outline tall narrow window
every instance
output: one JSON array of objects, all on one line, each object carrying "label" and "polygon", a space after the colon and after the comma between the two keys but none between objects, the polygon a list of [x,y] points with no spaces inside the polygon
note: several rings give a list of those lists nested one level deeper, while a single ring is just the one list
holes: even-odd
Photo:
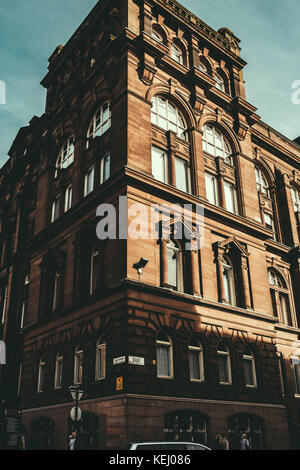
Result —
[{"label": "tall narrow window", "polygon": [[269,230],[275,231],[274,221],[272,215],[271,215],[268,213],[264,213],[264,220],[266,228],[271,229]]},{"label": "tall narrow window", "polygon": [[221,343],[218,348],[217,354],[218,356],[218,361],[219,379],[219,383],[223,385],[229,385],[232,383],[231,368],[230,353],[228,347],[223,343]]},{"label": "tall narrow window", "polygon": [[256,372],[255,361],[254,355],[252,351],[249,347],[246,347],[244,351],[243,358],[244,371],[246,388],[247,387],[252,388],[256,388],[257,386]]},{"label": "tall narrow window", "polygon": [[181,291],[183,290],[183,282],[182,259],[182,252],[180,246],[174,241],[170,240],[167,245],[168,272],[168,282],[169,286],[176,290]]},{"label": "tall narrow window", "polygon": [[4,286],[1,290],[0,308],[1,318],[1,323],[4,324],[6,316],[7,301],[8,293],[8,286]]},{"label": "tall narrow window", "polygon": [[106,102],[99,108],[93,118],[89,127],[88,134],[88,139],[87,148],[89,145],[89,139],[94,138],[97,136],[102,136],[111,126],[111,118],[110,103]]},{"label": "tall narrow window", "polygon": [[91,254],[90,263],[90,295],[93,295],[99,286],[100,274],[100,250],[96,247],[94,247]]},{"label": "tall narrow window", "polygon": [[56,197],[52,204],[51,222],[53,223],[55,221],[59,218],[60,200],[60,198],[58,197]]},{"label": "tall narrow window", "polygon": [[23,295],[22,297],[21,310],[20,329],[23,329],[24,323],[24,321],[26,317],[28,305],[28,292],[30,281],[30,279],[29,274],[26,274],[24,278]]},{"label": "tall narrow window", "polygon": [[111,159],[110,154],[106,154],[101,160],[100,165],[100,184],[104,183],[104,182],[110,178],[110,167]]},{"label": "tall narrow window", "polygon": [[182,191],[189,193],[190,191],[190,170],[188,165],[187,162],[180,158],[175,157],[175,167],[176,183],[176,187]]},{"label": "tall narrow window", "polygon": [[224,288],[225,298],[228,304],[232,305],[236,305],[236,295],[235,291],[234,272],[233,267],[230,260],[228,258],[224,258],[224,262],[222,263],[223,271],[223,276]]},{"label": "tall narrow window", "polygon": [[190,378],[191,381],[204,382],[204,370],[203,351],[202,344],[195,339],[191,339],[189,346],[189,356]]},{"label": "tall narrow window", "polygon": [[96,353],[95,374],[95,380],[100,380],[105,378],[106,376],[106,343],[98,339],[96,346]]},{"label": "tall narrow window", "polygon": [[186,135],[187,126],[184,118],[181,112],[167,99],[160,96],[154,96],[152,99],[151,122],[161,128],[167,131],[170,130],[176,133],[178,137],[182,139],[187,140],[187,133]]},{"label": "tall narrow window", "polygon": [[64,212],[66,212],[70,210],[72,206],[72,185],[71,185],[69,186],[68,186],[65,192],[65,203]]},{"label": "tall narrow window", "polygon": [[177,46],[174,44],[172,44],[171,47],[171,57],[177,62],[182,65],[183,65],[183,53],[181,49]]},{"label": "tall narrow window", "polygon": [[278,317],[281,322],[289,326],[293,326],[290,306],[289,295],[289,291],[283,278],[272,269],[268,271],[270,290],[274,316]]},{"label": "tall narrow window", "polygon": [[260,168],[256,167],[255,166],[256,183],[257,187],[257,191],[267,196],[268,197],[270,197],[270,192],[269,185],[265,176]]},{"label": "tall narrow window", "polygon": [[56,357],[55,374],[55,380],[54,385],[55,389],[59,389],[62,388],[63,369],[63,357],[61,353],[58,353]]},{"label": "tall narrow window", "polygon": [[223,158],[226,163],[233,165],[232,152],[230,147],[227,141],[223,135],[216,127],[209,124],[205,124],[203,128],[203,136],[202,140],[203,144],[203,150],[209,154],[215,157],[219,157]]},{"label": "tall narrow window", "polygon": [[205,172],[205,178],[206,194],[208,201],[212,204],[217,206],[219,205],[218,188],[218,184],[216,176],[212,175],[211,173]]},{"label": "tall narrow window", "polygon": [[295,188],[291,188],[291,192],[292,196],[293,205],[295,213],[300,213],[300,192]]},{"label": "tall narrow window", "polygon": [[56,166],[55,177],[59,176],[58,175],[58,171],[66,168],[72,164],[74,160],[74,145],[75,141],[74,136],[72,136],[65,142],[59,153],[59,155],[56,162]]},{"label": "tall narrow window", "polygon": [[173,358],[172,343],[169,337],[165,333],[161,333],[158,337],[156,342],[157,356],[157,376],[161,378],[173,378]]},{"label": "tall narrow window", "polygon": [[94,189],[94,167],[92,167],[86,172],[84,182],[84,197],[91,193]]},{"label": "tall narrow window", "polygon": [[226,92],[225,81],[221,76],[220,74],[216,74],[215,76],[216,84],[216,88],[220,90],[225,93]]},{"label": "tall narrow window", "polygon": [[295,395],[298,396],[300,396],[300,358],[298,357],[293,357],[291,360],[291,365],[293,374],[294,382]]},{"label": "tall narrow window", "polygon": [[46,363],[45,358],[42,358],[39,363],[38,380],[38,393],[40,393],[44,392],[45,385],[46,369]]},{"label": "tall narrow window", "polygon": [[81,346],[78,346],[75,351],[74,364],[74,384],[80,384],[82,383],[83,373],[83,350]]},{"label": "tall narrow window", "polygon": [[168,183],[167,172],[167,156],[165,152],[155,147],[152,147],[152,173],[155,179],[164,183]]},{"label": "tall narrow window", "polygon": [[60,284],[61,276],[59,271],[56,271],[55,274],[54,278],[53,295],[53,308],[52,306],[53,311],[55,311],[59,305]]},{"label": "tall narrow window", "polygon": [[230,212],[235,214],[239,214],[238,213],[237,197],[235,188],[233,184],[228,182],[224,182],[225,201],[226,205],[226,209]]}]

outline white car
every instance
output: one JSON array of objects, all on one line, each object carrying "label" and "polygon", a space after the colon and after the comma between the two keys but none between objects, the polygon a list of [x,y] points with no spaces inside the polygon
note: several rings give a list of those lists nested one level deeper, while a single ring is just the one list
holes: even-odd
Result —
[{"label": "white car", "polygon": [[174,442],[149,442],[133,443],[128,446],[128,450],[166,450],[171,451],[190,450],[188,451],[197,450],[211,450],[211,449],[201,444],[190,442],[180,442],[176,441]]}]

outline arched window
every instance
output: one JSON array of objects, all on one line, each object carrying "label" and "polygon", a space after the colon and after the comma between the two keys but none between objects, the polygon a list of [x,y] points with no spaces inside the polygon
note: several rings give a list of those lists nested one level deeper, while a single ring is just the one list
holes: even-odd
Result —
[{"label": "arched window", "polygon": [[162,34],[158,31],[157,30],[156,28],[152,28],[152,37],[159,42],[161,43],[165,42],[163,40],[163,38]]},{"label": "arched window", "polygon": [[245,376],[245,381],[246,387],[251,388],[257,388],[257,383],[256,370],[254,353],[250,347],[246,347],[244,350],[243,359],[244,372]]},{"label": "arched window", "polygon": [[74,136],[72,136],[67,140],[66,140],[59,153],[58,157],[56,161],[56,166],[55,177],[59,176],[58,175],[58,171],[66,168],[72,164],[74,160],[74,146],[75,140]]},{"label": "arched window", "polygon": [[232,383],[231,362],[230,357],[230,353],[228,348],[225,343],[220,343],[217,351],[218,361],[219,383],[223,385],[231,385]]},{"label": "arched window", "polygon": [[190,379],[191,381],[204,382],[204,369],[203,352],[203,348],[201,343],[196,339],[192,338],[189,344],[189,357]]},{"label": "arched window", "polygon": [[63,370],[63,357],[61,353],[59,351],[56,356],[55,371],[55,378],[54,385],[55,389],[59,389],[62,388]]},{"label": "arched window", "polygon": [[208,74],[208,69],[205,63],[200,59],[199,65],[199,69],[204,73]]},{"label": "arched window", "polygon": [[82,383],[83,373],[83,349],[81,345],[80,345],[75,348],[74,362],[74,384],[80,384]]},{"label": "arched window", "polygon": [[105,379],[106,375],[106,342],[99,338],[97,341],[96,346],[96,351],[95,372],[95,380],[100,380]]},{"label": "arched window", "polygon": [[230,417],[228,423],[229,425],[228,434],[230,446],[230,450],[241,450],[241,437],[244,433],[249,441],[251,451],[252,450],[264,450],[264,421],[261,417],[254,415],[246,413],[240,413]]},{"label": "arched window", "polygon": [[255,168],[256,181],[257,187],[257,191],[267,196],[268,197],[270,197],[270,191],[268,182],[266,177],[260,168],[256,167]]},{"label": "arched window", "polygon": [[173,378],[173,351],[172,342],[170,338],[164,333],[160,333],[158,337],[156,342],[157,358],[157,377],[162,378]]},{"label": "arched window", "polygon": [[45,387],[46,369],[46,361],[45,357],[42,357],[40,360],[39,364],[38,375],[38,389],[37,387],[38,393],[42,393],[45,391]]},{"label": "arched window", "polygon": [[89,144],[89,139],[95,138],[97,136],[102,136],[111,126],[111,115],[110,104],[108,101],[101,105],[100,107],[94,115],[89,127],[88,132],[87,139],[88,137],[87,148]]},{"label": "arched window", "polygon": [[274,316],[280,319],[282,323],[289,326],[293,326],[290,306],[289,295],[289,291],[284,280],[277,272],[272,269],[269,269],[268,273],[270,289],[273,311]]},{"label": "arched window", "polygon": [[174,241],[170,240],[167,244],[167,250],[168,272],[168,282],[169,286],[175,290],[182,291],[183,289],[183,276],[182,255],[182,251],[180,245]]},{"label": "arched window", "polygon": [[224,258],[224,260],[222,264],[223,271],[223,275],[224,291],[226,301],[231,305],[236,305],[236,296],[235,287],[234,272],[232,264],[229,258]]},{"label": "arched window", "polygon": [[187,131],[187,125],[183,116],[179,109],[172,104],[168,99],[157,95],[152,98],[151,122],[161,128],[167,131],[170,130],[176,133],[178,137],[182,139],[187,140],[186,129]]},{"label": "arched window", "polygon": [[216,73],[215,76],[216,84],[216,88],[225,93],[226,93],[226,89],[225,82],[224,78],[218,73]]},{"label": "arched window", "polygon": [[90,295],[93,295],[99,287],[100,283],[101,258],[101,253],[100,249],[96,246],[94,246],[91,252],[90,261]]},{"label": "arched window", "polygon": [[[185,410],[178,410],[165,415],[165,441],[175,441],[190,442],[192,446],[192,443],[199,443],[205,445],[208,443],[208,432],[209,418],[205,415],[195,410],[183,409]],[[190,450],[194,450],[191,446]]]},{"label": "arched window", "polygon": [[203,135],[202,139],[203,145],[203,150],[209,154],[215,157],[219,157],[223,158],[226,163],[233,165],[232,151],[226,139],[219,129],[214,126],[210,124],[205,124],[203,127]]},{"label": "arched window", "polygon": [[182,65],[183,65],[183,53],[180,47],[174,44],[172,44],[171,47],[171,57],[177,62]]}]

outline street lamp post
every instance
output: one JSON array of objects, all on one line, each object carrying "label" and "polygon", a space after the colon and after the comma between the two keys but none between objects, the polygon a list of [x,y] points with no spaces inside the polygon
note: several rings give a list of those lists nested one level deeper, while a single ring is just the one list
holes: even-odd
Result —
[{"label": "street lamp post", "polygon": [[71,394],[72,398],[75,403],[75,429],[77,432],[78,422],[78,404],[83,395],[84,391],[81,389],[79,385],[73,385],[69,387],[69,390]]}]

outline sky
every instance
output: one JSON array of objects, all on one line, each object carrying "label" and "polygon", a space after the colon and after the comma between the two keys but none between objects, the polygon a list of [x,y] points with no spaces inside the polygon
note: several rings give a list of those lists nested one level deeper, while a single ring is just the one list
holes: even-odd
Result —
[{"label": "sky", "polygon": [[[230,28],[241,40],[241,56],[248,63],[244,72],[247,100],[257,108],[262,120],[292,140],[300,135],[300,106],[292,103],[292,83],[300,78],[300,0],[181,0],[182,4],[216,30],[225,26]],[[41,79],[47,74],[48,59],[58,44],[65,43],[77,28],[98,0],[0,0],[0,91],[4,81],[6,88],[6,104],[2,104],[0,93],[0,167],[6,162],[8,151],[20,127],[26,126],[34,114],[40,116],[44,113],[45,99],[45,91],[40,84]]]}]

